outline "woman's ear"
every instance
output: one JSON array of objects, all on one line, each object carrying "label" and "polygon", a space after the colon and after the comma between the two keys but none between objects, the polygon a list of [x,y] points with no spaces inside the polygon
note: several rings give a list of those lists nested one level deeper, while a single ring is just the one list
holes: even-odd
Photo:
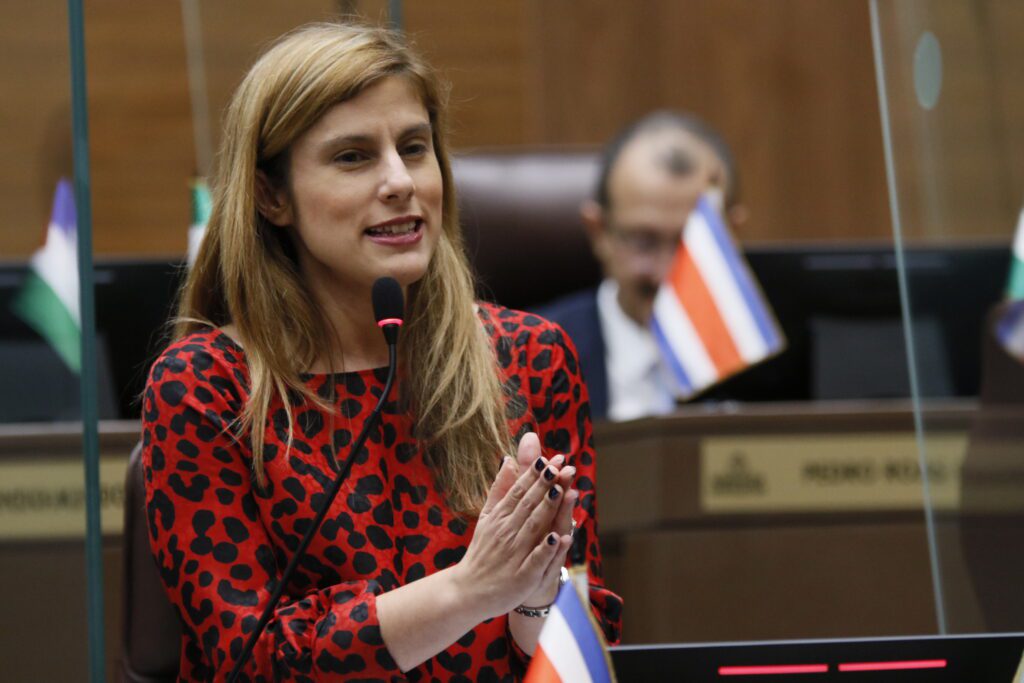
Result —
[{"label": "woman's ear", "polygon": [[284,227],[292,225],[294,221],[294,216],[291,200],[286,189],[275,187],[263,170],[257,170],[255,181],[255,200],[258,211],[271,223],[279,227]]}]

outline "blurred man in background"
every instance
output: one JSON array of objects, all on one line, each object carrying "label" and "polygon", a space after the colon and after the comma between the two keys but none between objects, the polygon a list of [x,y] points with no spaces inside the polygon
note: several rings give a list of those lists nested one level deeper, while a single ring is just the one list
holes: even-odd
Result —
[{"label": "blurred man in background", "polygon": [[681,231],[701,194],[706,193],[719,205],[727,222],[736,229],[747,215],[738,198],[738,184],[733,156],[721,136],[695,116],[660,110],[637,120],[620,132],[604,149],[595,197],[581,205],[582,217],[595,254],[602,267],[604,279],[598,288],[579,292],[549,304],[538,312],[561,325],[575,341],[590,395],[592,413],[595,419],[625,420],[670,412],[677,405],[672,376],[661,355],[649,326],[656,293],[667,274],[680,241]]}]

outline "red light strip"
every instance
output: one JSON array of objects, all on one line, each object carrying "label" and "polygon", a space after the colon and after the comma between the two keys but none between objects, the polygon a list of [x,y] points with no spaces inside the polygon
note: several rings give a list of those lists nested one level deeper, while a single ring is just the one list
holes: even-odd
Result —
[{"label": "red light strip", "polygon": [[828,673],[828,664],[803,664],[801,665],[773,665],[751,666],[724,666],[719,668],[717,673],[721,676],[764,675]]},{"label": "red light strip", "polygon": [[947,667],[947,660],[942,659],[938,660],[919,660],[876,662],[846,663],[839,664],[839,672],[880,671],[893,670],[938,669]]}]

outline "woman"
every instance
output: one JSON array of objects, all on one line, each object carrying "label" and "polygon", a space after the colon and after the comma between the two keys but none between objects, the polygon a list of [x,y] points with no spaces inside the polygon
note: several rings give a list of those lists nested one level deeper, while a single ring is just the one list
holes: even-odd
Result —
[{"label": "woman", "polygon": [[354,464],[244,670],[247,680],[403,679],[504,680],[521,675],[544,620],[542,608],[554,600],[568,552],[587,563],[594,611],[609,640],[618,640],[620,601],[602,585],[595,519],[594,468],[589,410],[573,347],[560,329],[542,319],[489,304],[476,305],[463,251],[443,130],[443,96],[433,73],[389,31],[359,26],[323,24],[305,27],[283,37],[257,61],[238,88],[227,112],[207,235],[182,293],[176,338],[153,366],[144,398],[144,460],[151,542],[167,590],[185,623],[180,675],[187,680],[221,679],[229,673],[332,480],[383,387],[387,350],[370,308],[372,282],[387,274],[405,289],[406,318],[399,344],[399,388]]}]

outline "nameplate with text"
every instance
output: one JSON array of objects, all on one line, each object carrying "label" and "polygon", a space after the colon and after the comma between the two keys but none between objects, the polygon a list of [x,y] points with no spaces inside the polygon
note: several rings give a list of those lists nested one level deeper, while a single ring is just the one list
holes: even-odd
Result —
[{"label": "nameplate with text", "polygon": [[[851,511],[877,511],[922,509],[925,500],[917,440],[913,432],[895,433],[878,433],[739,436],[704,438],[701,445],[700,498],[702,511],[709,513]],[[967,447],[967,436],[962,433],[929,434],[924,441],[926,455],[930,501],[935,509],[958,509],[960,505],[960,475]]]},{"label": "nameplate with text", "polygon": [[[85,503],[84,466],[81,459],[54,460],[46,459],[38,462],[24,461],[0,463],[0,540],[77,538],[84,538],[86,522]],[[103,534],[120,534],[123,527],[124,495],[124,482],[127,466],[127,457],[102,457],[99,464],[101,527]]]}]

